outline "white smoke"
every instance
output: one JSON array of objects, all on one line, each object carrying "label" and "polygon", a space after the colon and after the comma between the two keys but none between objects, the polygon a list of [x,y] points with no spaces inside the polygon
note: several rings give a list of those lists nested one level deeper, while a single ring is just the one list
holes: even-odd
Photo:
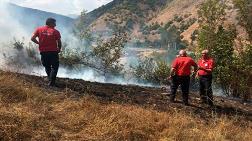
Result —
[{"label": "white smoke", "polygon": [[0,30],[1,28],[0,33],[1,42],[4,41],[10,41],[14,37],[18,35],[22,35],[24,37],[28,37],[28,36],[27,32],[25,32],[18,22],[19,21],[17,21],[11,17],[8,11],[7,4],[5,0],[1,0],[0,3]]},{"label": "white smoke", "polygon": [[6,53],[10,52],[10,48],[7,43],[9,43],[15,37],[18,35],[22,35],[24,37],[28,37],[28,36],[27,32],[25,32],[19,23],[11,17],[8,11],[7,4],[5,0],[0,0],[0,47],[1,51],[0,58],[0,63],[1,67],[5,66],[5,53]]},{"label": "white smoke", "polygon": [[[31,28],[28,32],[26,27],[22,24],[11,15],[9,10],[7,0],[0,0],[0,47],[1,51],[0,58],[0,68],[3,69],[17,72],[22,73],[36,75],[41,76],[45,76],[46,74],[42,65],[38,66],[28,65],[25,62],[26,62],[25,58],[19,58],[19,61],[23,62],[25,67],[15,66],[17,67],[8,66],[6,58],[6,54],[11,56],[18,52],[12,48],[12,43],[14,38],[23,41],[25,45],[29,44],[31,35]],[[151,84],[140,84],[134,79],[128,79],[116,76],[110,76],[109,80],[104,76],[91,68],[81,68],[77,70],[70,70],[66,68],[60,67],[58,73],[58,77],[70,78],[77,79],[81,79],[93,82],[111,83],[120,84],[131,84],[136,85],[151,86]],[[67,42],[68,48],[77,48],[81,46],[81,44],[77,38],[70,32],[72,27],[61,27],[61,23],[57,23],[59,29],[62,34],[62,42]],[[30,18],[28,15],[23,18]],[[36,48],[36,49],[38,53],[38,49]],[[45,23],[40,23],[43,24]]]}]

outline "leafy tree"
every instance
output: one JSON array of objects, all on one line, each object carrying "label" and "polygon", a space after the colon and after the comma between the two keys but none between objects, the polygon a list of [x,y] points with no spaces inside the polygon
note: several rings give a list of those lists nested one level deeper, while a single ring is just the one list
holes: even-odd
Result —
[{"label": "leafy tree", "polygon": [[252,42],[252,1],[250,0],[233,0],[233,1],[235,5],[238,9],[239,17],[238,16],[239,22],[239,24],[245,28],[246,29],[249,36],[249,40]]},{"label": "leafy tree", "polygon": [[206,25],[213,30],[217,30],[218,25],[222,25],[224,21],[226,13],[225,12],[227,6],[226,4],[226,0],[207,0],[207,1],[203,3],[200,7],[198,11],[199,19],[199,23],[202,25]]},{"label": "leafy tree", "polygon": [[234,46],[234,40],[236,37],[236,30],[231,25],[229,28],[225,29],[222,25],[225,18],[226,13],[225,12],[226,6],[225,1],[213,0],[207,0],[206,2],[202,4],[198,11],[199,17],[200,26],[198,38],[198,52],[202,52],[200,51],[204,49],[209,49],[214,59],[215,59],[216,65],[214,73],[214,77],[217,83],[220,84],[226,94],[230,94],[230,84],[232,76],[231,69],[234,64],[233,63],[234,59],[233,55],[234,51],[233,44]]},{"label": "leafy tree", "polygon": [[234,84],[235,89],[234,93],[238,96],[241,96],[246,100],[250,98],[252,94],[252,62],[251,58],[252,52],[252,1],[250,0],[233,0],[233,1],[235,5],[238,9],[239,18],[239,24],[245,28],[248,34],[249,39],[248,37],[249,42],[240,42],[240,46],[242,46],[242,50],[239,50],[238,54],[236,56],[236,61],[235,59],[236,66],[235,71],[236,75],[234,75],[234,77],[237,81],[238,82],[235,86]]},{"label": "leafy tree", "polygon": [[[224,29],[223,25],[223,21],[225,18],[225,10],[226,8],[225,1],[212,0],[208,0],[202,4],[199,11],[200,27],[198,38],[198,51],[205,49],[209,49],[216,62],[216,67],[214,73],[214,77],[216,81],[223,89],[226,94],[230,94],[234,96],[243,97],[245,101],[250,97],[251,93],[252,81],[252,62],[251,58],[252,52],[252,48],[251,44],[240,44],[244,48],[240,51],[234,50],[234,41],[237,37],[236,28],[234,25],[230,25]],[[251,30],[252,32],[251,21],[249,15],[249,0],[234,0],[235,5],[238,7],[240,23],[247,31],[249,35],[249,39],[251,40]]]},{"label": "leafy tree", "polygon": [[104,39],[99,39],[97,42],[97,46],[93,47],[93,48],[91,52],[93,59],[91,60],[95,61],[92,63],[94,66],[105,74],[119,74],[122,69],[122,64],[120,64],[119,60],[121,57],[123,52],[124,45],[127,41],[127,34],[125,33],[118,33],[114,35],[113,36],[113,37],[106,41],[102,40]]},{"label": "leafy tree", "polygon": [[64,48],[60,55],[61,64],[70,69],[78,69],[83,67],[87,67],[92,68],[103,75],[108,79],[110,75],[119,75],[123,69],[123,65],[119,63],[121,57],[122,57],[124,45],[127,41],[127,34],[125,33],[117,33],[110,37],[111,38],[104,39],[100,37],[96,37],[96,41],[92,42],[92,46],[87,46],[80,48],[71,49],[67,48],[67,44]]},{"label": "leafy tree", "polygon": [[60,60],[60,64],[68,68],[69,69],[78,69],[78,67],[83,61],[83,57],[81,52],[75,49],[64,48],[60,54],[59,53]]},{"label": "leafy tree", "polygon": [[75,24],[75,29],[74,27],[73,32],[79,40],[81,40],[84,44],[85,42],[86,46],[90,46],[91,44],[95,39],[94,35],[93,35],[91,30],[87,23],[88,19],[87,20],[87,15],[86,10],[83,10],[81,13],[80,17],[78,19]]},{"label": "leafy tree", "polygon": [[231,28],[225,29],[221,26],[220,26],[217,32],[215,37],[215,41],[214,41],[216,46],[213,48],[211,48],[212,55],[215,60],[216,66],[214,73],[215,78],[217,83],[219,83],[222,87],[225,93],[228,94],[232,93],[230,89],[230,85],[233,80],[232,79],[233,75],[232,71],[232,67],[234,66],[234,41],[236,37],[236,32],[235,28],[229,27]]},{"label": "leafy tree", "polygon": [[239,97],[243,97],[244,101],[249,100],[247,99],[251,98],[252,78],[252,61],[251,57],[252,53],[252,45],[248,45],[243,52],[240,53],[235,56],[234,67],[233,69],[232,67],[232,80],[233,78],[232,85],[232,90],[233,95]]},{"label": "leafy tree", "polygon": [[138,64],[137,66],[133,66],[132,69],[135,76],[135,77],[144,82],[153,82],[154,78],[153,72],[154,72],[156,64],[154,60],[151,58],[145,58],[141,60],[138,60]]},{"label": "leafy tree", "polygon": [[85,26],[87,11],[85,10],[84,9],[81,13],[80,17],[78,19],[75,24],[76,32],[81,32],[86,25]]},{"label": "leafy tree", "polygon": [[201,5],[198,11],[200,27],[199,38],[198,36],[199,44],[199,48],[202,49],[207,49],[211,50],[211,49],[216,47],[216,40],[215,40],[217,29],[218,31],[219,26],[223,25],[226,13],[225,12],[226,6],[225,1],[213,0],[207,0],[206,2]]},{"label": "leafy tree", "polygon": [[168,82],[167,83],[167,78],[170,74],[170,67],[166,61],[160,60],[161,61],[157,61],[157,65],[154,71],[154,76],[156,81],[160,84],[167,84]]}]

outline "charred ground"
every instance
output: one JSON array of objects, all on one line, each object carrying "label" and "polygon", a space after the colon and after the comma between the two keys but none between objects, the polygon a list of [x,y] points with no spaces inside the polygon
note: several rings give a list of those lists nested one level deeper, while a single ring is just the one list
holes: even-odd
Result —
[{"label": "charred ground", "polygon": [[238,100],[234,100],[223,97],[215,96],[215,107],[208,107],[210,106],[200,104],[200,99],[199,95],[195,92],[190,93],[190,106],[184,106],[181,102],[181,94],[182,93],[178,92],[177,97],[177,103],[169,103],[169,97],[170,91],[164,88],[150,87],[146,87],[131,85],[123,85],[104,83],[90,82],[79,79],[74,79],[62,78],[58,79],[58,86],[53,88],[47,86],[47,81],[45,77],[41,77],[21,74],[16,74],[17,77],[22,79],[26,83],[38,86],[46,91],[62,92],[69,91],[73,92],[72,98],[79,98],[87,95],[97,97],[101,103],[107,103],[128,104],[141,106],[145,108],[151,108],[162,112],[171,111],[175,109],[181,111],[185,111],[196,116],[206,119],[211,118],[213,114],[219,116],[226,115],[231,118],[235,116],[241,117],[247,120],[252,121],[252,104],[244,103]]}]

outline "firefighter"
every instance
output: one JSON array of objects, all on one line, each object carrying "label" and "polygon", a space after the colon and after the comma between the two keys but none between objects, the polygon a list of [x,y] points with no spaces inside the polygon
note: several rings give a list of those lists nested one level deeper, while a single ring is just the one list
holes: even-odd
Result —
[{"label": "firefighter", "polygon": [[[42,64],[45,68],[45,70],[49,80],[49,86],[55,86],[55,83],[58,70],[59,66],[59,55],[58,55],[61,50],[62,43],[61,42],[61,36],[59,31],[55,29],[56,25],[56,20],[53,18],[48,18],[46,21],[46,25],[44,26],[38,27],[33,34],[31,38],[31,40],[35,43],[39,45],[39,49],[41,56],[41,60]],[[37,39],[38,37],[38,41]]]},{"label": "firefighter", "polygon": [[197,65],[192,58],[187,56],[187,54],[185,50],[180,50],[179,53],[179,57],[176,57],[172,64],[171,68],[171,74],[170,78],[172,82],[171,87],[170,103],[171,102],[175,102],[175,98],[178,86],[181,85],[182,94],[183,99],[183,103],[186,105],[189,105],[188,101],[189,89],[190,82],[191,68],[193,65],[194,69],[194,73],[195,73],[197,69]]},{"label": "firefighter", "polygon": [[197,75],[199,78],[200,90],[201,102],[206,104],[210,104],[208,105],[213,106],[213,101],[212,84],[212,73],[214,66],[214,60],[210,57],[209,56],[209,51],[207,50],[203,50],[201,54],[202,56],[198,61],[198,70]]}]

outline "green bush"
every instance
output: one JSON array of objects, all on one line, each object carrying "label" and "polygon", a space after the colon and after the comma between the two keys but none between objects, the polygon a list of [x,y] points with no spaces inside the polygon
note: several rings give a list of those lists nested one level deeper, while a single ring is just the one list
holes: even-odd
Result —
[{"label": "green bush", "polygon": [[174,21],[178,22],[179,24],[182,20],[183,22],[183,17],[181,16],[175,15],[174,17]]},{"label": "green bush", "polygon": [[144,58],[144,59],[137,61],[139,62],[137,66],[133,67],[132,68],[134,75],[137,78],[141,81],[147,83],[152,83],[158,85],[162,84],[166,84],[168,83],[167,79],[170,73],[170,68],[167,62],[165,61],[159,60],[155,60],[152,58]]},{"label": "green bush", "polygon": [[164,27],[166,29],[168,29],[173,23],[173,21],[170,21],[166,23]]},{"label": "green bush", "polygon": [[154,76],[156,81],[160,84],[167,84],[168,82],[168,80],[167,79],[170,74],[170,67],[166,61],[157,61],[157,66],[154,71]]},{"label": "green bush", "polygon": [[60,62],[60,64],[70,69],[74,69],[75,68],[79,65],[83,63],[83,61],[82,61],[84,56],[81,56],[80,52],[81,51],[72,49],[66,48],[59,54]]}]

